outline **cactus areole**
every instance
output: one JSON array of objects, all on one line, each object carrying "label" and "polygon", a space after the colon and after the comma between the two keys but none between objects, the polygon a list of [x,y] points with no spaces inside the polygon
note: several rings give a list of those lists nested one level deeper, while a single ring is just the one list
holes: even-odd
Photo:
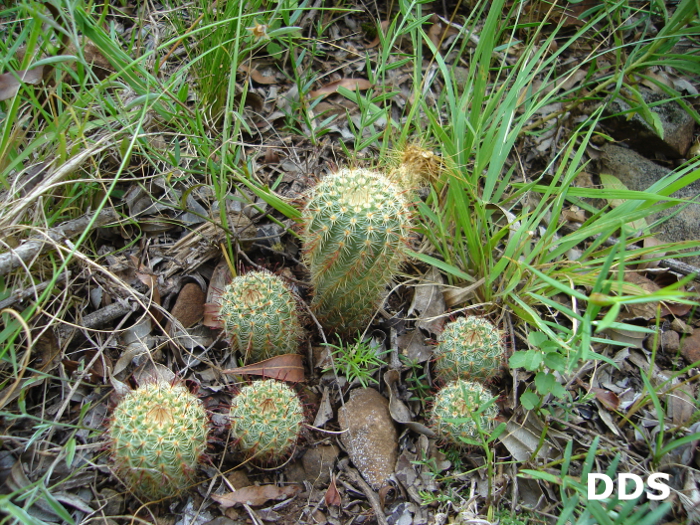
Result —
[{"label": "cactus areole", "polygon": [[246,362],[256,362],[286,353],[296,353],[301,330],[297,312],[297,305],[294,297],[281,278],[269,272],[251,272],[243,276],[236,277],[225,289],[220,299],[220,310],[219,317],[225,332],[232,344],[243,356]]},{"label": "cactus areole", "polygon": [[404,249],[410,233],[410,211],[401,190],[382,174],[362,169],[344,169],[326,177],[312,191],[303,213],[305,224],[303,235],[305,259],[310,271],[315,294],[311,305],[323,324],[338,333],[349,334],[362,329],[382,300],[385,289],[404,257]]},{"label": "cactus areole", "polygon": [[126,395],[115,408],[109,430],[111,445],[111,456],[116,474],[134,494],[151,501],[174,496],[193,481],[197,466],[206,450],[209,421],[202,403],[182,385],[165,382],[153,382],[142,386]]}]

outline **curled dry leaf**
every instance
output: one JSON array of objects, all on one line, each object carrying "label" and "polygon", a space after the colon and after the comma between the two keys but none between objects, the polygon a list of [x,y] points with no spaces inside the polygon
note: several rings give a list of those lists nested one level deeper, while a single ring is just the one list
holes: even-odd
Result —
[{"label": "curled dry leaf", "polygon": [[254,82],[265,85],[276,84],[277,80],[274,75],[267,76],[262,74],[259,70],[254,67],[251,67],[246,64],[244,64],[239,67],[240,71],[247,73]]},{"label": "curled dry leaf", "polygon": [[31,69],[5,73],[0,75],[0,101],[14,97],[23,83],[30,84],[37,84],[43,79],[43,66]]},{"label": "curled dry leaf", "polygon": [[226,370],[222,373],[241,375],[255,375],[272,378],[288,382],[299,382],[304,381],[304,369],[301,355],[297,354],[283,354],[260,362],[237,368]]},{"label": "curled dry leaf", "polygon": [[246,504],[252,506],[259,506],[263,505],[270,500],[280,500],[295,496],[301,489],[299,485],[276,486],[277,485],[251,485],[223,495],[212,494],[212,498],[224,508],[228,508],[238,504]]},{"label": "curled dry leaf", "polygon": [[620,403],[618,396],[613,392],[606,389],[600,388],[593,388],[592,390],[594,393],[597,400],[607,409],[611,411],[617,411]]},{"label": "curled dry leaf", "polygon": [[422,318],[416,322],[416,326],[425,330],[431,333],[436,334],[440,331],[444,323],[444,319],[437,316],[444,314],[446,309],[444,296],[442,292],[442,286],[444,283],[443,277],[435,267],[431,267],[424,277],[422,283],[415,286],[413,299],[407,314],[409,317],[413,314],[419,315]]},{"label": "curled dry leaf", "polygon": [[335,480],[335,475],[332,475],[330,483],[328,488],[325,494],[324,499],[326,506],[340,506],[342,502],[341,497],[336,485]]},{"label": "curled dry leaf", "polygon": [[[390,20],[383,20],[380,25],[380,29],[382,33],[386,33],[387,30],[390,24]],[[368,46],[367,44],[367,49],[371,49],[379,45],[380,41],[381,41],[379,36],[377,36]]]},{"label": "curled dry leaf", "polygon": [[311,92],[310,95],[313,99],[320,96],[326,96],[337,92],[338,88],[342,86],[350,90],[366,90],[372,87],[372,85],[369,81],[365,79],[344,78],[330,83],[317,90]]},{"label": "curled dry leaf", "polygon": [[[188,328],[194,325],[201,320],[204,314],[204,308],[205,295],[198,283],[187,283],[180,292],[171,313],[174,319],[180,322],[183,328]],[[166,332],[171,335],[172,322],[169,320],[166,326]]]},{"label": "curled dry leaf", "polygon": [[400,380],[400,374],[398,370],[389,370],[384,375],[384,380],[389,390],[389,410],[391,415],[395,422],[406,425],[414,431],[432,438],[435,437],[435,433],[429,428],[417,422],[412,421],[412,416],[407,406],[399,398],[397,385]]}]

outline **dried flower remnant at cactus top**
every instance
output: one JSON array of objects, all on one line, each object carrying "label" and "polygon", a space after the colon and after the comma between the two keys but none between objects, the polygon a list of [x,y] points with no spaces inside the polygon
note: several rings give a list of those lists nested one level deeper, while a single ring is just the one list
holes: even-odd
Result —
[{"label": "dried flower remnant at cactus top", "polygon": [[328,176],[313,189],[304,211],[305,228],[303,234],[305,258],[310,270],[315,293],[312,306],[322,323],[335,332],[349,334],[362,329],[381,302],[386,287],[404,257],[404,248],[410,232],[410,211],[401,189],[380,173],[361,169],[344,169]]}]

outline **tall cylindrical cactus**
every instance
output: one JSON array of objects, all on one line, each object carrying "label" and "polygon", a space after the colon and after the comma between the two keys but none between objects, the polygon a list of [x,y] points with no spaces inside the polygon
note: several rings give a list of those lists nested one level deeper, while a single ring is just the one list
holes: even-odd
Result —
[{"label": "tall cylindrical cactus", "polygon": [[146,384],[126,395],[115,408],[109,430],[111,454],[116,474],[131,491],[148,500],[155,500],[176,495],[182,489],[192,482],[198,464],[206,450],[209,421],[202,403],[182,385],[160,381]]},{"label": "tall cylindrical cactus", "polygon": [[460,318],[446,325],[445,329],[439,339],[439,345],[435,348],[436,364],[436,375],[446,380],[463,379],[485,382],[498,374],[504,358],[504,352],[501,342],[501,335],[499,331],[488,319],[472,316]]},{"label": "tall cylindrical cactus", "polygon": [[294,297],[281,278],[269,272],[251,272],[245,275],[236,277],[225,289],[219,300],[220,307],[219,318],[226,334],[233,346],[243,355],[246,362],[256,362],[278,355],[297,352],[301,328],[297,312],[297,305]]},{"label": "tall cylindrical cactus", "polygon": [[401,190],[382,174],[364,169],[343,169],[322,180],[313,190],[303,213],[305,224],[303,235],[305,259],[310,269],[315,294],[311,304],[322,323],[331,330],[343,334],[353,333],[363,328],[369,317],[379,305],[386,287],[404,257],[403,250],[409,236],[411,225],[409,208]]},{"label": "tall cylindrical cactus", "polygon": [[230,414],[232,434],[244,456],[253,458],[260,462],[278,461],[288,454],[298,439],[303,419],[303,409],[298,397],[292,389],[284,383],[274,380],[262,380],[243,387],[240,392],[232,401]]}]

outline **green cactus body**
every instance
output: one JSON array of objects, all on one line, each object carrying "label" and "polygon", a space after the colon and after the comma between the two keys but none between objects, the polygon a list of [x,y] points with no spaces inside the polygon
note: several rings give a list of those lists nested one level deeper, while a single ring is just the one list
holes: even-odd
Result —
[{"label": "green cactus body", "polygon": [[488,320],[480,317],[465,317],[448,324],[440,337],[439,343],[435,350],[435,356],[437,357],[436,374],[448,381],[456,379],[487,381],[499,373],[503,357],[503,351],[500,334],[496,327]]},{"label": "green cactus body", "polygon": [[291,450],[299,436],[303,419],[303,409],[298,397],[292,389],[284,383],[274,380],[262,380],[243,387],[240,392],[232,401],[230,417],[233,437],[237,440],[239,448],[246,457],[254,459],[261,463],[278,461],[286,456]]},{"label": "green cactus body", "polygon": [[251,272],[243,276],[236,277],[226,288],[220,299],[220,311],[219,316],[225,332],[231,341],[233,347],[243,354],[245,362],[257,362],[278,355],[297,352],[301,328],[297,312],[297,304],[292,294],[281,278],[268,272]]},{"label": "green cactus body", "polygon": [[116,474],[132,492],[150,501],[173,496],[192,482],[198,464],[206,449],[209,421],[202,403],[182,385],[163,382],[154,382],[142,386],[126,395],[115,408],[109,430],[111,445],[111,454]]},{"label": "green cactus body", "polygon": [[386,287],[404,257],[403,250],[411,229],[409,208],[399,188],[382,174],[362,169],[344,169],[326,177],[313,190],[304,211],[305,228],[303,234],[305,258],[310,270],[315,293],[312,307],[324,325],[341,334],[350,334],[362,329],[373,312],[379,305]]},{"label": "green cactus body", "polygon": [[436,394],[431,419],[432,427],[440,438],[459,446],[465,445],[461,438],[474,440],[480,438],[475,419],[476,418],[482,430],[489,431],[495,426],[495,418],[498,414],[498,409],[493,403],[479,414],[474,414],[493,398],[490,394],[480,383],[458,380],[447,385]]}]

